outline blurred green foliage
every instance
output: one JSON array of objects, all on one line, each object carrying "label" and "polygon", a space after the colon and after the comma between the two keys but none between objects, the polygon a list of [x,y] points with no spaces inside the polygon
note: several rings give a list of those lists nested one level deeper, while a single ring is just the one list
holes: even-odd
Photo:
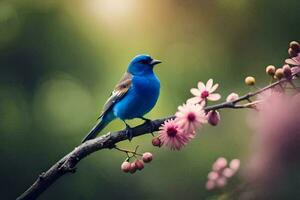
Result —
[{"label": "blurred green foliage", "polygon": [[[198,80],[205,80],[212,78],[220,84],[220,92],[224,97],[231,92],[245,93],[250,89],[243,85],[243,80],[246,75],[255,75],[260,85],[267,83],[267,79],[264,75],[264,66],[269,64],[280,65],[287,54],[286,50],[289,41],[299,39],[300,27],[297,23],[300,16],[300,2],[296,0],[280,1],[262,0],[185,0],[148,1],[128,0],[42,0],[1,0],[0,5],[0,155],[1,199],[13,199],[26,189],[42,171],[48,168],[61,157],[75,147],[92,126],[112,88],[122,75],[132,57],[140,53],[147,53],[164,62],[155,70],[162,82],[161,96],[157,105],[147,117],[158,118],[174,113],[178,105],[182,103],[190,96],[189,89],[197,84]],[[156,158],[143,172],[132,175],[122,173],[119,169],[125,155],[111,150],[106,150],[93,154],[80,163],[78,172],[74,175],[66,176],[61,179],[42,195],[41,199],[202,199],[214,198],[215,193],[205,191],[204,187],[207,174],[210,170],[211,164],[217,157],[238,158],[246,161],[249,150],[250,132],[246,125],[246,111],[237,111],[225,110],[221,112],[223,122],[217,127],[204,127],[193,142],[180,152],[171,152],[166,149],[156,149],[150,145],[151,135],[145,135],[130,142],[122,142],[119,146],[133,148],[139,143],[142,151],[152,151]],[[124,127],[121,122],[115,121],[106,130],[118,130]],[[140,120],[131,122],[138,125]]]}]

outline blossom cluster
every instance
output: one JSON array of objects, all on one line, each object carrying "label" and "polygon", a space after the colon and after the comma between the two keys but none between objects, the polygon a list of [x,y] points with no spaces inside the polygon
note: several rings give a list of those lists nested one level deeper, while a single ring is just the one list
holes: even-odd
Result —
[{"label": "blossom cluster", "polygon": [[231,160],[231,161],[228,166],[228,162],[225,158],[221,157],[214,162],[212,166],[212,170],[208,175],[208,179],[206,183],[206,189],[208,190],[212,190],[216,188],[223,188],[227,183],[229,178],[233,177],[238,170],[240,166],[240,160],[236,159]]},{"label": "blossom cluster", "polygon": [[213,80],[209,79],[205,85],[201,80],[198,84],[198,88],[192,88],[191,93],[195,96],[189,99],[188,99],[186,103],[178,107],[178,110],[175,115],[175,119],[171,119],[164,122],[160,128],[158,137],[153,139],[152,144],[155,146],[160,146],[164,145],[168,147],[172,150],[179,150],[192,140],[197,135],[197,129],[201,128],[204,124],[209,123],[212,125],[217,125],[220,119],[219,111],[211,111],[207,113],[204,108],[208,101],[218,101],[221,97],[221,95],[217,93],[214,93],[217,89],[219,85],[217,84],[213,84]]}]

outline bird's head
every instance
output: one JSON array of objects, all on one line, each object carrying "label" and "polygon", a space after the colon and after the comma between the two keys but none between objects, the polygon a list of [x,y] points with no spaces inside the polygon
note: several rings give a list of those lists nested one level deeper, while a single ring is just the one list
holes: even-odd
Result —
[{"label": "bird's head", "polygon": [[146,75],[152,73],[153,73],[153,67],[158,64],[162,62],[158,60],[156,60],[152,58],[148,55],[137,55],[137,56],[133,58],[128,67],[128,72],[134,75]]}]

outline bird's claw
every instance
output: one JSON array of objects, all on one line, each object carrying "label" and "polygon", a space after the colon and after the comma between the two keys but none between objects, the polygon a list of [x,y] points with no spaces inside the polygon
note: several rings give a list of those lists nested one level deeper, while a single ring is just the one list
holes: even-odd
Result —
[{"label": "bird's claw", "polygon": [[133,132],[131,127],[127,126],[126,125],[125,133],[126,131],[126,136],[127,136],[129,141],[131,141],[133,137]]},{"label": "bird's claw", "polygon": [[147,123],[149,123],[150,127],[149,130],[150,128],[149,132],[154,136],[153,134],[155,127],[155,125],[153,121],[149,119],[145,118],[140,118],[143,119],[145,121],[145,125]]}]

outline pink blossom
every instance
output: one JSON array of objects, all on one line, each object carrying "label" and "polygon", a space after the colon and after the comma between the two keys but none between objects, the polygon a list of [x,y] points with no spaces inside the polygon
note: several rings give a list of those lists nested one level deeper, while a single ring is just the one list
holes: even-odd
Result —
[{"label": "pink blossom", "polygon": [[226,102],[231,102],[237,100],[239,97],[239,95],[235,93],[232,93],[228,95],[226,99]]},{"label": "pink blossom", "polygon": [[259,189],[255,187],[250,192],[254,194],[255,199],[277,199],[278,196],[285,197],[293,197],[300,186],[294,183],[299,183],[300,154],[300,150],[299,146],[300,142],[300,98],[299,94],[292,97],[289,93],[283,94],[277,93],[273,93],[273,95],[262,102],[260,112],[257,112],[255,118],[257,119],[256,132],[253,136],[253,151],[248,163],[246,173],[244,174],[248,182],[252,183],[255,186],[259,185]]},{"label": "pink blossom", "polygon": [[214,101],[218,101],[221,97],[221,95],[217,93],[212,93],[215,92],[219,85],[217,84],[213,85],[213,79],[209,79],[206,84],[206,85],[202,82],[200,81],[198,84],[198,88],[193,88],[192,87],[191,92],[195,97],[190,98],[187,102],[193,104],[202,103],[206,101],[207,100]]},{"label": "pink blossom", "polygon": [[176,122],[179,127],[182,128],[185,134],[189,135],[189,137],[193,137],[197,128],[199,128],[205,123],[207,123],[207,119],[204,111],[203,106],[202,106],[198,104],[182,104],[184,105],[178,107],[178,112],[175,114],[176,118]]},{"label": "pink blossom", "polygon": [[182,128],[178,126],[178,125],[175,120],[168,120],[164,122],[164,124],[160,127],[159,136],[160,141],[161,139],[162,144],[167,146],[168,147],[172,150],[179,150],[188,143],[191,138],[190,139],[189,135],[185,134]]},{"label": "pink blossom", "polygon": [[217,188],[222,188],[226,186],[230,178],[234,176],[239,168],[240,164],[240,160],[236,159],[234,159],[230,162],[229,167],[227,161],[224,157],[220,157],[213,163],[212,170],[208,175],[208,179],[206,183],[206,188],[207,190],[211,190]]}]

